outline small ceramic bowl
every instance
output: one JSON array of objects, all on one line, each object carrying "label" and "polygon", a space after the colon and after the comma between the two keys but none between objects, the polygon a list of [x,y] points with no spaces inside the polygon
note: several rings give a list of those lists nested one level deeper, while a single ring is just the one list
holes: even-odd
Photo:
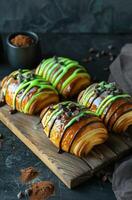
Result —
[{"label": "small ceramic bowl", "polygon": [[[32,32],[15,32],[17,33],[13,33],[8,36],[6,42],[7,46],[6,48],[8,60],[10,64],[14,67],[21,68],[31,68],[35,67],[38,63],[36,62],[39,62],[40,54],[41,53],[39,43],[39,39],[36,33]],[[24,47],[20,47],[16,46],[11,43],[11,39],[18,35],[20,35],[19,34],[28,36],[33,39],[33,43],[28,46]]]}]

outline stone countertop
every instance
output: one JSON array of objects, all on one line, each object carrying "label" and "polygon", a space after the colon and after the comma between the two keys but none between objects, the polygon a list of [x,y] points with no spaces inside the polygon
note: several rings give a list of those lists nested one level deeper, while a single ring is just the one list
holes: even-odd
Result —
[{"label": "stone countertop", "polygon": [[[100,179],[96,177],[92,178],[88,181],[73,190],[69,190],[45,165],[6,127],[0,122],[0,131],[4,136],[4,141],[0,150],[0,200],[16,200],[18,192],[25,189],[19,180],[19,175],[20,169],[32,166],[36,167],[40,173],[38,180],[50,180],[54,182],[56,190],[55,195],[49,199],[60,200],[107,200],[115,200],[115,197],[112,191],[112,185],[108,182],[103,183]],[[40,37],[43,57],[53,55],[58,55],[70,57],[78,60],[87,67],[92,76],[99,80],[107,80],[109,73],[106,69],[109,65],[111,61],[105,58],[106,57],[97,58],[94,55],[94,60],[88,63],[83,62],[88,55],[88,48],[93,47],[100,50],[104,49],[108,52],[108,45],[112,44],[115,48],[112,53],[116,56],[119,52],[121,47],[126,43],[131,43],[132,39],[131,35],[94,35],[80,34],[82,35],[74,34],[41,34]],[[1,57],[0,68],[0,79],[10,72],[14,70],[13,66],[12,68],[6,61],[7,61],[6,55],[3,60]],[[5,40],[5,34],[1,37]]]}]

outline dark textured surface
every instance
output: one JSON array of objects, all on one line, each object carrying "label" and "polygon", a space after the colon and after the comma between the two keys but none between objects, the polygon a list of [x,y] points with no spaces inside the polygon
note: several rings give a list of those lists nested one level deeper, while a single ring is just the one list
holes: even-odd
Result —
[{"label": "dark textured surface", "polygon": [[79,199],[88,200],[86,199],[93,200],[101,200],[105,199],[110,200],[115,200],[114,194],[111,190],[111,185],[110,183],[106,183],[102,184],[100,180],[95,178],[94,178],[90,180],[86,183],[81,186],[77,187],[76,189],[72,190],[67,189],[64,185],[36,156],[21,142],[3,125],[0,122],[0,130],[4,135],[4,141],[3,146],[1,151],[0,149],[0,199],[3,200],[15,200],[17,199],[16,195],[18,194],[20,190],[24,190],[25,188],[21,183],[19,180],[19,172],[21,168],[30,167],[28,166],[33,166],[38,169],[39,173],[40,171],[40,176],[34,181],[46,180],[50,180],[54,182],[56,190],[55,195],[50,199],[57,200],[81,200]]},{"label": "dark textured surface", "polygon": [[[4,140],[2,148],[0,150],[0,200],[13,200],[17,199],[16,194],[21,190],[26,189],[21,184],[19,180],[19,173],[20,169],[25,167],[34,166],[40,171],[40,175],[37,180],[52,180],[55,184],[56,190],[56,194],[50,199],[59,200],[97,200],[115,200],[115,197],[112,191],[111,184],[107,182],[103,183],[99,178],[93,178],[87,182],[73,190],[68,190],[39,159],[21,142],[2,124],[0,122],[0,131],[4,136]],[[60,35],[62,34],[57,35],[40,35],[42,46],[43,51],[43,55],[59,55],[68,56],[80,60],[84,59],[88,55],[88,51],[89,47],[93,46],[99,49],[104,49],[108,50],[107,45],[112,44],[117,48],[113,51],[117,54],[122,46],[127,43],[132,41],[131,35],[118,35],[116,36],[110,35]],[[96,76],[99,80],[107,79],[109,72],[102,69],[107,66],[111,63],[105,57],[100,59],[98,58],[94,61],[88,64],[85,63],[85,65],[89,70],[93,76],[97,75]],[[0,78],[7,74],[14,69],[11,67],[7,64],[3,64],[1,60],[0,71]],[[4,62],[6,63],[6,58]]]},{"label": "dark textured surface", "polygon": [[0,2],[0,20],[1,18],[0,27],[0,32],[6,32],[11,31],[11,32],[23,30],[30,30],[40,32],[48,32],[79,33],[77,32],[84,33],[108,33],[112,32],[116,33],[123,32],[130,32],[131,34],[132,28],[131,22],[132,18],[131,12],[132,8],[132,4],[131,0],[123,1],[125,0],[117,0],[119,1],[112,0],[108,1],[108,0],[56,0],[29,0],[31,1],[23,0],[20,1],[16,0],[12,0],[8,1],[2,0]]}]

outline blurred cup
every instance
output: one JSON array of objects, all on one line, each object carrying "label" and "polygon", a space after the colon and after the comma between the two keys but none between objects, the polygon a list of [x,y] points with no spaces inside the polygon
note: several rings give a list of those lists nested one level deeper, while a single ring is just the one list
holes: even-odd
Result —
[{"label": "blurred cup", "polygon": [[[9,62],[12,67],[23,68],[32,68],[36,67],[40,60],[41,54],[40,48],[38,35],[37,34],[33,32],[28,31],[26,32],[19,32],[13,33],[9,35],[8,36],[6,42],[6,51],[8,59]],[[27,46],[17,46],[11,43],[11,40],[17,36],[19,35],[22,35],[27,36],[33,40],[32,44],[31,44]]]}]

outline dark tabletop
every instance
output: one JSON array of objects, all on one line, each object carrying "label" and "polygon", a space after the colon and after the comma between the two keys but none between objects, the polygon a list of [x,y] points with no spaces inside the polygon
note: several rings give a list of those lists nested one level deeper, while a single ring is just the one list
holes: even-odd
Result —
[{"label": "dark tabletop", "polygon": [[[56,190],[55,195],[50,199],[59,200],[107,200],[115,200],[115,197],[112,191],[111,183],[107,182],[103,183],[100,179],[96,177],[92,178],[88,181],[73,190],[69,190],[36,156],[6,127],[0,122],[0,131],[4,136],[4,140],[1,148],[0,149],[0,200],[16,200],[18,192],[25,189],[25,186],[20,183],[19,179],[19,175],[20,169],[32,166],[36,167],[40,173],[38,180],[50,180],[54,182]],[[112,51],[114,57],[117,56],[122,46],[126,43],[131,43],[132,39],[131,35],[94,35],[80,34],[82,35],[74,34],[40,34],[40,39],[42,50],[42,56],[46,57],[54,55],[65,56],[75,59],[79,60],[82,64],[88,68],[88,70],[93,77],[98,80],[107,80],[109,73],[107,68],[111,62],[108,56],[104,56],[100,58],[96,55],[92,55],[93,61],[87,63],[85,59],[88,56],[89,48],[93,47],[100,50],[105,49],[105,51],[109,51],[108,46],[112,44],[115,47]],[[1,49],[0,66],[0,79],[10,72],[15,69],[9,65],[5,53],[3,58]],[[5,35],[2,35],[2,40],[5,41]]]}]

